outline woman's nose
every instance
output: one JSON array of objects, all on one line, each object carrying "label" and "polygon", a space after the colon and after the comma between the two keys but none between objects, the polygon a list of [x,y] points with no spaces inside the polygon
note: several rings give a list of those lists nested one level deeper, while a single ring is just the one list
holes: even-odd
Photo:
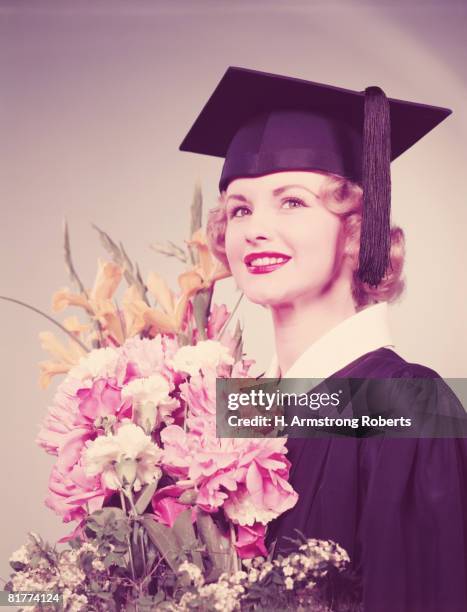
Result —
[{"label": "woman's nose", "polygon": [[245,238],[247,242],[255,242],[259,240],[269,240],[274,232],[272,221],[268,215],[255,213],[250,216],[247,224],[245,224]]}]

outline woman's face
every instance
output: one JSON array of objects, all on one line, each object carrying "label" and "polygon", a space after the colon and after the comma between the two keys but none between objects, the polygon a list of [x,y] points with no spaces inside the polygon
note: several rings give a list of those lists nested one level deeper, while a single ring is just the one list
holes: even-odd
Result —
[{"label": "woman's face", "polygon": [[232,273],[238,286],[251,301],[260,304],[274,306],[295,302],[299,299],[315,299],[324,294],[342,276],[343,250],[343,235],[341,219],[326,208],[319,196],[327,179],[326,175],[305,171],[275,173],[253,178],[239,178],[230,183],[226,192],[227,225],[225,239],[226,253]]}]

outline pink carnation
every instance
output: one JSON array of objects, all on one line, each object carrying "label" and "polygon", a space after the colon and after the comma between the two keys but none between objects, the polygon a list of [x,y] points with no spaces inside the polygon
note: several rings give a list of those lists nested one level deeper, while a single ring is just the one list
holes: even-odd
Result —
[{"label": "pink carnation", "polygon": [[187,478],[194,482],[198,490],[197,505],[207,512],[214,512],[222,506],[229,520],[241,525],[266,524],[296,504],[298,496],[288,481],[290,463],[285,456],[286,451],[284,439],[218,439],[213,436],[201,438],[174,425],[163,430],[161,437],[164,447],[163,465],[166,471],[174,477]]},{"label": "pink carnation", "polygon": [[[121,354],[118,367],[121,372],[126,371],[129,364],[131,364],[132,370],[132,376],[125,380],[125,384],[134,378],[146,378],[157,373],[162,375],[170,382],[176,384],[182,380],[168,365],[168,361],[176,353],[179,348],[177,340],[166,335],[162,336],[158,335],[154,339],[134,337],[126,341],[120,350]],[[121,383],[124,384],[122,378]]]},{"label": "pink carnation", "polygon": [[237,539],[235,543],[235,547],[240,558],[244,559],[253,558],[257,556],[262,556],[267,557],[268,553],[264,542],[265,532],[265,526],[261,524],[256,524],[250,527],[244,526],[239,526],[237,529]]},{"label": "pink carnation", "polygon": [[[177,484],[164,487],[156,491],[156,492],[152,499],[152,506],[156,520],[161,523],[171,527],[173,526],[178,516],[189,507],[187,504],[182,504],[179,500],[180,495],[185,491],[191,487],[188,484],[182,485]],[[194,509],[193,511],[193,521],[195,518]]]},{"label": "pink carnation", "polygon": [[164,469],[169,475],[183,479],[187,479],[191,461],[191,457],[198,445],[197,439],[192,435],[186,432],[179,425],[171,425],[161,430],[161,438],[164,448],[162,462]]},{"label": "pink carnation", "polygon": [[107,492],[101,486],[99,478],[85,476],[83,467],[79,464],[77,464],[67,471],[62,471],[56,466],[53,467],[49,480],[49,493],[45,501],[46,505],[62,517],[64,522],[80,519],[102,507]]},{"label": "pink carnation", "polygon": [[85,388],[77,390],[77,396],[79,400],[78,410],[85,424],[93,426],[96,419],[111,416],[116,416],[121,419],[124,416],[130,416],[129,405],[124,403],[121,396],[121,389],[117,384],[116,379],[99,379],[92,382],[91,388]]},{"label": "pink carnation", "polygon": [[64,444],[64,440],[76,426],[79,419],[79,410],[78,412],[79,399],[77,396],[77,392],[81,386],[81,381],[67,377],[59,386],[54,397],[52,405],[48,409],[47,415],[39,432],[36,442],[48,453],[53,455],[57,455],[61,446]]},{"label": "pink carnation", "polygon": [[207,331],[207,338],[216,340],[221,331],[229,317],[229,312],[224,304],[220,305],[215,304],[212,308],[211,313],[208,320]]}]

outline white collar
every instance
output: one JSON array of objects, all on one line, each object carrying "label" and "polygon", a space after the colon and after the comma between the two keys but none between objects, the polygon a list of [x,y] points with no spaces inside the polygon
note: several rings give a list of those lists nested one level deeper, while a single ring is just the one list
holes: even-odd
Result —
[{"label": "white collar", "polygon": [[[393,346],[388,320],[388,309],[386,301],[368,307],[349,317],[328,332],[307,348],[281,378],[326,378],[365,354],[383,347]],[[274,354],[271,362],[264,376],[268,378],[279,377],[278,356]]]}]

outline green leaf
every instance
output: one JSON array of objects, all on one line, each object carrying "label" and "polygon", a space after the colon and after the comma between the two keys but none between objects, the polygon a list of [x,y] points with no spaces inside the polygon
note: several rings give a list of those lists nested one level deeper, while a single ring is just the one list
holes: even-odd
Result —
[{"label": "green leaf", "polygon": [[197,293],[193,299],[193,312],[197,328],[201,339],[206,339],[206,331],[210,310],[213,288],[213,284],[211,287],[202,290]]},{"label": "green leaf", "polygon": [[213,566],[213,569],[207,579],[211,581],[215,580],[224,572],[230,573],[233,569],[232,556],[232,551],[229,539],[223,535],[214,522],[210,514],[199,510],[196,522],[199,534],[207,549]]},{"label": "green leaf", "polygon": [[154,610],[159,609],[157,606],[163,602],[165,598],[164,592],[160,591],[153,596],[147,595],[140,596],[136,601],[138,612],[151,612]]},{"label": "green leaf", "polygon": [[126,519],[126,515],[121,508],[116,508],[112,507],[108,507],[96,511],[90,515],[88,521],[93,521],[99,525],[103,526],[107,524],[112,521],[122,520]]},{"label": "green leaf", "polygon": [[143,514],[150,502],[157,488],[158,482],[154,482],[145,486],[138,497],[135,503],[135,507],[138,514]]},{"label": "green leaf", "polygon": [[80,556],[81,566],[83,570],[86,574],[89,574],[93,572],[93,568],[92,563],[94,558],[94,554],[91,552],[87,552],[89,553],[85,553]]},{"label": "green leaf", "polygon": [[127,564],[126,561],[125,557],[122,555],[116,554],[113,552],[106,556],[103,562],[106,568],[108,568],[114,565],[119,566],[125,568]]},{"label": "green leaf", "polygon": [[235,344],[234,343],[235,348],[233,354],[234,360],[239,361],[243,353],[243,346],[242,329],[239,321],[237,321],[235,331],[233,337]]},{"label": "green leaf", "polygon": [[[190,233],[190,240],[193,235],[202,225],[202,196],[201,187],[198,182],[195,186],[190,212],[191,212]],[[198,260],[195,248],[194,250],[190,245],[189,250],[192,265],[195,265],[199,263]]]},{"label": "green leaf", "polygon": [[195,534],[192,522],[192,512],[191,507],[179,514],[173,526],[173,531],[182,550],[191,552],[192,562],[198,566],[201,571],[204,569],[200,552],[199,553],[200,544],[197,539]]},{"label": "green leaf", "polygon": [[151,540],[160,552],[174,572],[176,572],[181,562],[186,559],[178,540],[173,530],[155,521],[152,515],[143,515],[142,522]]}]

